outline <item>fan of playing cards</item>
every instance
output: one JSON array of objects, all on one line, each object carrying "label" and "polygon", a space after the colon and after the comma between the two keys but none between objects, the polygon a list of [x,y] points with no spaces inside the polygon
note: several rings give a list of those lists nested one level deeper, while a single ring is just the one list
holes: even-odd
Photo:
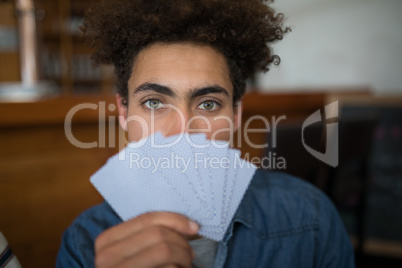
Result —
[{"label": "fan of playing cards", "polygon": [[91,177],[91,182],[115,211],[123,220],[127,220],[147,212],[158,211],[168,211],[182,214],[199,223],[200,227],[199,235],[218,241],[222,239],[235,213],[256,169],[253,164],[240,158],[240,151],[228,147],[228,142],[207,140],[204,134],[191,134],[184,133],[174,136],[164,137],[159,132],[136,142],[131,143],[117,154],[109,159],[106,164]]}]

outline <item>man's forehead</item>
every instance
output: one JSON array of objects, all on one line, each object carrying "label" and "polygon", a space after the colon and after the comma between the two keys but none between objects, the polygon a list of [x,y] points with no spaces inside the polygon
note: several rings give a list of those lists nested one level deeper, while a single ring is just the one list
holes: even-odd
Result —
[{"label": "man's forehead", "polygon": [[203,87],[208,87],[217,86],[225,89],[231,95],[233,95],[233,87],[230,78],[228,67],[224,56],[211,47],[188,44],[155,44],[145,49],[138,54],[134,63],[132,74],[129,80],[129,89],[131,93],[141,85],[145,83],[150,83],[162,85],[178,92],[189,91]]},{"label": "man's forehead", "polygon": [[185,68],[191,66],[194,68],[199,68],[205,64],[211,64],[217,67],[222,67],[227,71],[228,71],[226,59],[223,54],[211,47],[206,45],[202,46],[189,43],[176,43],[170,44],[156,43],[140,51],[133,63],[133,70],[146,67],[153,67],[156,65],[177,65],[174,67],[181,67]]}]

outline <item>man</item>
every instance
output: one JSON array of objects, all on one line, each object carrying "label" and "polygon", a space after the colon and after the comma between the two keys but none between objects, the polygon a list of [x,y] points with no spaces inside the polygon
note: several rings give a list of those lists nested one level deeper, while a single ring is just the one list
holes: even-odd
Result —
[{"label": "man", "polygon": [[[102,3],[90,10],[83,29],[94,41],[95,52],[92,58],[98,63],[113,64],[118,78],[117,103],[122,127],[127,130],[129,141],[137,141],[154,131],[159,131],[168,136],[184,132],[206,132],[208,139],[230,140],[239,123],[240,107],[237,103],[245,92],[245,81],[259,69],[266,70],[268,65],[278,58],[272,54],[269,44],[280,39],[286,30],[282,28],[282,17],[260,1],[254,0],[122,0]],[[352,248],[342,224],[334,208],[324,195],[312,186],[284,174],[268,173],[258,169],[222,241],[216,242],[197,236],[199,225],[182,215],[165,212],[147,213],[125,222],[116,215],[106,202],[83,213],[64,234],[57,262],[57,267],[160,267],[282,267],[353,267]],[[131,120],[140,117],[144,120]]]}]

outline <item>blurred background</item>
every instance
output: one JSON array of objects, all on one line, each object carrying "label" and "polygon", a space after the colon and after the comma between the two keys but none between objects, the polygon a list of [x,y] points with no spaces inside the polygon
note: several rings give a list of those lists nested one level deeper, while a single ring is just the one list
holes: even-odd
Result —
[{"label": "blurred background", "polygon": [[[240,148],[244,157],[271,157],[270,164],[264,168],[292,173],[316,185],[328,194],[337,207],[355,248],[357,267],[402,267],[402,30],[402,2],[398,0],[276,0],[272,7],[285,14],[286,22],[292,29],[273,49],[283,60],[278,67],[273,66],[269,72],[256,75],[249,83],[249,90],[244,100],[243,124],[249,122],[251,128],[265,128],[264,121],[250,118],[261,114],[273,124],[273,117],[285,116],[274,131],[248,133],[248,139],[255,144],[270,144],[269,148],[258,149],[245,142],[245,136],[236,137],[234,146]],[[0,0],[0,229],[23,267],[53,267],[63,231],[85,209],[103,200],[89,183],[89,177],[125,144],[124,134],[118,127],[114,102],[114,84],[113,69],[107,66],[93,67],[90,58],[91,49],[79,30],[85,11],[93,1],[75,0],[38,0],[32,1]],[[325,154],[326,140],[331,135],[328,124],[338,124],[339,165],[332,167],[315,158],[307,152],[306,146]],[[317,110],[323,119],[304,128],[302,123]],[[325,106],[338,100],[338,115],[331,119]],[[80,148],[72,144],[72,140],[87,144],[87,148]],[[285,167],[276,165],[281,157],[286,161]],[[71,130],[66,122],[66,117],[71,117]]]}]

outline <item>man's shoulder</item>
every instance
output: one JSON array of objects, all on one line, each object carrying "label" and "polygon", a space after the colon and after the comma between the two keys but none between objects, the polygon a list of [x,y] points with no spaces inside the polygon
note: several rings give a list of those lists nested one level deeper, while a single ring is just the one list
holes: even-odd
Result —
[{"label": "man's shoulder", "polygon": [[[347,234],[334,206],[324,193],[310,183],[287,174],[261,170],[257,170],[250,184],[236,213],[232,226],[236,223],[240,223],[228,233],[228,237],[233,232],[230,246],[232,251],[228,261],[227,267],[242,267],[246,266],[261,267],[271,266],[276,267],[354,267],[353,249]],[[257,254],[264,250],[265,255]]]},{"label": "man's shoulder", "polygon": [[317,187],[307,182],[288,174],[280,172],[274,172],[258,169],[255,174],[244,196],[242,203],[235,217],[239,217],[250,224],[262,236],[268,237],[269,236],[316,230],[319,228],[321,218],[327,216],[322,213],[322,206],[332,207],[332,203],[328,199]]},{"label": "man's shoulder", "polygon": [[293,188],[295,187],[298,188],[317,188],[308,182],[292,175],[288,173],[261,169],[257,169],[255,175],[254,173],[253,183],[262,184],[267,184],[274,185],[278,187],[284,187],[288,188],[289,186]]},{"label": "man's shoulder", "polygon": [[317,187],[306,181],[294,176],[287,173],[282,172],[270,171],[261,169],[257,169],[257,170],[249,186],[249,191],[253,192],[253,194],[261,195],[260,198],[267,198],[271,201],[280,202],[282,198],[286,197],[289,202],[289,199],[296,200],[302,199],[304,204],[306,202],[311,204],[316,202],[316,198],[320,198],[323,193]]},{"label": "man's shoulder", "polygon": [[290,204],[296,205],[297,204],[305,206],[314,207],[324,195],[320,189],[308,182],[292,175],[282,172],[266,171],[268,170],[257,169],[251,182],[248,189],[248,194],[253,195],[258,197],[258,201],[263,202],[267,202],[278,205],[285,201],[288,205],[286,208],[291,209]]},{"label": "man's shoulder", "polygon": [[66,231],[64,232],[59,252],[58,254],[56,267],[94,267],[93,259],[94,253],[94,243],[98,235],[107,229],[121,222],[121,220],[107,203],[103,202],[86,210],[77,217]]},{"label": "man's shoulder", "polygon": [[121,222],[121,220],[117,214],[113,210],[108,203],[103,202],[90,208],[80,214],[73,222],[69,229],[75,229],[75,232],[84,232],[91,236],[95,238],[102,232],[107,229]]}]

